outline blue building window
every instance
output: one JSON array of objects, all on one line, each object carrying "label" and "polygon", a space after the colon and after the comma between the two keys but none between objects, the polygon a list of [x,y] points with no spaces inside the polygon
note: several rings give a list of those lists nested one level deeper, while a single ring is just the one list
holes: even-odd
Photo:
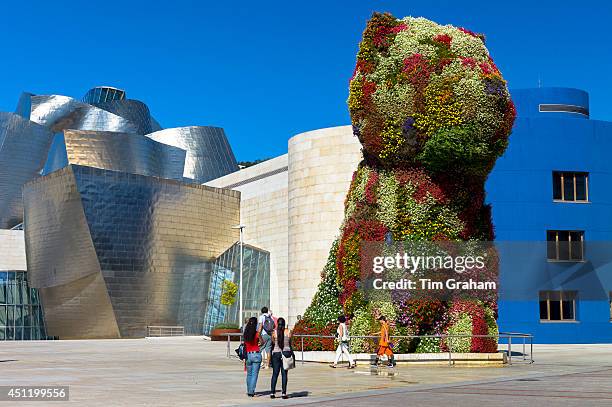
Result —
[{"label": "blue building window", "polygon": [[557,321],[576,321],[576,303],[577,291],[541,291],[539,294],[540,299],[539,303],[540,309],[540,320],[544,322]]},{"label": "blue building window", "polygon": [[588,172],[579,172],[553,171],[553,201],[572,202],[588,202]]},{"label": "blue building window", "polygon": [[584,260],[584,231],[551,230],[547,231],[547,259],[550,261],[565,261],[578,262]]}]

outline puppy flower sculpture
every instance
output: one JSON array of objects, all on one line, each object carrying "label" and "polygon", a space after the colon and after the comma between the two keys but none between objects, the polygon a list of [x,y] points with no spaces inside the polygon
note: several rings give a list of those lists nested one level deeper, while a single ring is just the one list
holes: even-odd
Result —
[{"label": "puppy flower sculpture", "polygon": [[[409,17],[398,19],[389,14],[375,13],[368,22],[359,48],[355,70],[350,81],[348,102],[354,133],[361,143],[364,159],[355,171],[345,203],[345,215],[339,239],[333,247],[317,293],[298,328],[310,332],[327,332],[339,312],[352,316],[351,335],[375,332],[377,316],[386,315],[395,333],[413,334],[465,334],[484,335],[496,333],[496,296],[484,301],[447,301],[398,298],[385,302],[368,300],[361,290],[362,241],[491,241],[494,237],[490,208],[485,202],[484,184],[497,159],[506,149],[515,116],[515,110],[504,80],[485,47],[484,38],[466,29],[439,25],[426,19]],[[402,342],[405,351],[438,351],[452,345],[454,351],[473,352],[495,352],[497,343],[492,339],[469,338],[451,343],[434,339]],[[356,344],[362,350],[369,350],[367,340]]]}]

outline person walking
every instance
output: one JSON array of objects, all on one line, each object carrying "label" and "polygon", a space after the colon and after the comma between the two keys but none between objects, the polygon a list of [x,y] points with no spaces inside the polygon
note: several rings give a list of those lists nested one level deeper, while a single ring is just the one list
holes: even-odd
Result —
[{"label": "person walking", "polygon": [[336,368],[342,354],[346,354],[349,362],[348,368],[352,369],[356,367],[356,364],[353,359],[350,353],[349,348],[349,335],[348,330],[346,324],[346,318],[343,314],[338,317],[339,324],[336,333],[336,337],[338,341],[338,348],[337,346],[335,362],[329,367]]},{"label": "person walking", "polygon": [[286,326],[285,319],[281,317],[278,320],[277,328],[273,333],[272,341],[274,345],[272,352],[272,367],[273,369],[271,381],[271,398],[276,398],[276,386],[279,374],[279,372],[282,376],[282,399],[288,399],[287,392],[288,370],[284,369],[283,364],[283,356],[286,358],[292,357],[293,353],[290,346],[291,334],[290,330]]},{"label": "person walking", "polygon": [[246,365],[247,377],[246,375],[247,395],[250,397],[254,397],[260,366],[262,361],[262,357],[259,346],[260,335],[257,329],[257,325],[258,321],[256,317],[250,317],[244,329],[244,342],[247,354]]},{"label": "person walking", "polygon": [[261,314],[258,320],[258,326],[257,328],[261,338],[261,343],[260,350],[262,354],[262,368],[265,369],[269,367],[271,363],[272,339],[272,333],[276,325],[267,307],[263,306],[261,310]]},{"label": "person walking", "polygon": [[378,347],[377,354],[374,364],[377,366],[380,359],[383,355],[386,355],[388,359],[388,367],[394,367],[395,363],[394,356],[390,341],[389,334],[389,325],[387,321],[385,316],[380,316],[379,319],[381,326],[381,330],[373,335],[380,335]]}]

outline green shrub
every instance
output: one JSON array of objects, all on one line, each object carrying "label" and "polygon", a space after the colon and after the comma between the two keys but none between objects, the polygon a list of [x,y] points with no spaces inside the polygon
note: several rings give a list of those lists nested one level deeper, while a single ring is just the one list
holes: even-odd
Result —
[{"label": "green shrub", "polygon": [[227,323],[223,322],[225,323],[219,323],[215,325],[213,329],[239,329],[239,327],[237,324],[233,323]]}]

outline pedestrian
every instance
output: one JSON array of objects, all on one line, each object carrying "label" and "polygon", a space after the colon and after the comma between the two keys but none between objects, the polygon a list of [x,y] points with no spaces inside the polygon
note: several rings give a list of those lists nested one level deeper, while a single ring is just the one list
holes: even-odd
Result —
[{"label": "pedestrian", "polygon": [[247,377],[246,375],[247,394],[250,398],[255,396],[255,391],[262,358],[259,346],[260,335],[257,329],[257,325],[258,321],[256,317],[250,317],[245,327],[244,332],[244,342],[247,354],[246,365]]},{"label": "pedestrian", "polygon": [[385,316],[380,316],[379,319],[381,326],[381,330],[373,335],[380,335],[378,349],[376,358],[374,364],[377,366],[380,359],[383,355],[387,356],[388,360],[388,367],[395,367],[395,362],[392,347],[389,336],[389,325],[387,321]]},{"label": "pedestrian", "polygon": [[271,362],[272,340],[272,333],[276,325],[273,320],[271,314],[265,305],[261,310],[261,314],[258,320],[258,331],[260,334],[262,344],[260,350],[262,353],[262,368],[265,369],[270,367]]},{"label": "pedestrian", "polygon": [[336,352],[336,357],[334,363],[330,366],[335,369],[342,355],[342,354],[346,354],[348,359],[349,364],[348,368],[352,369],[356,367],[356,363],[354,362],[349,350],[349,333],[346,324],[346,318],[343,314],[338,317],[339,324],[336,333],[336,337],[338,341],[338,346]]},{"label": "pedestrian", "polygon": [[292,358],[293,354],[290,343],[291,337],[291,332],[286,326],[285,319],[281,317],[278,320],[277,328],[273,333],[273,342],[274,346],[272,352],[272,367],[273,369],[271,381],[271,398],[276,398],[276,386],[279,374],[279,372],[282,376],[282,399],[288,399],[287,390],[288,370],[285,369],[283,365],[283,357],[288,358]]}]

